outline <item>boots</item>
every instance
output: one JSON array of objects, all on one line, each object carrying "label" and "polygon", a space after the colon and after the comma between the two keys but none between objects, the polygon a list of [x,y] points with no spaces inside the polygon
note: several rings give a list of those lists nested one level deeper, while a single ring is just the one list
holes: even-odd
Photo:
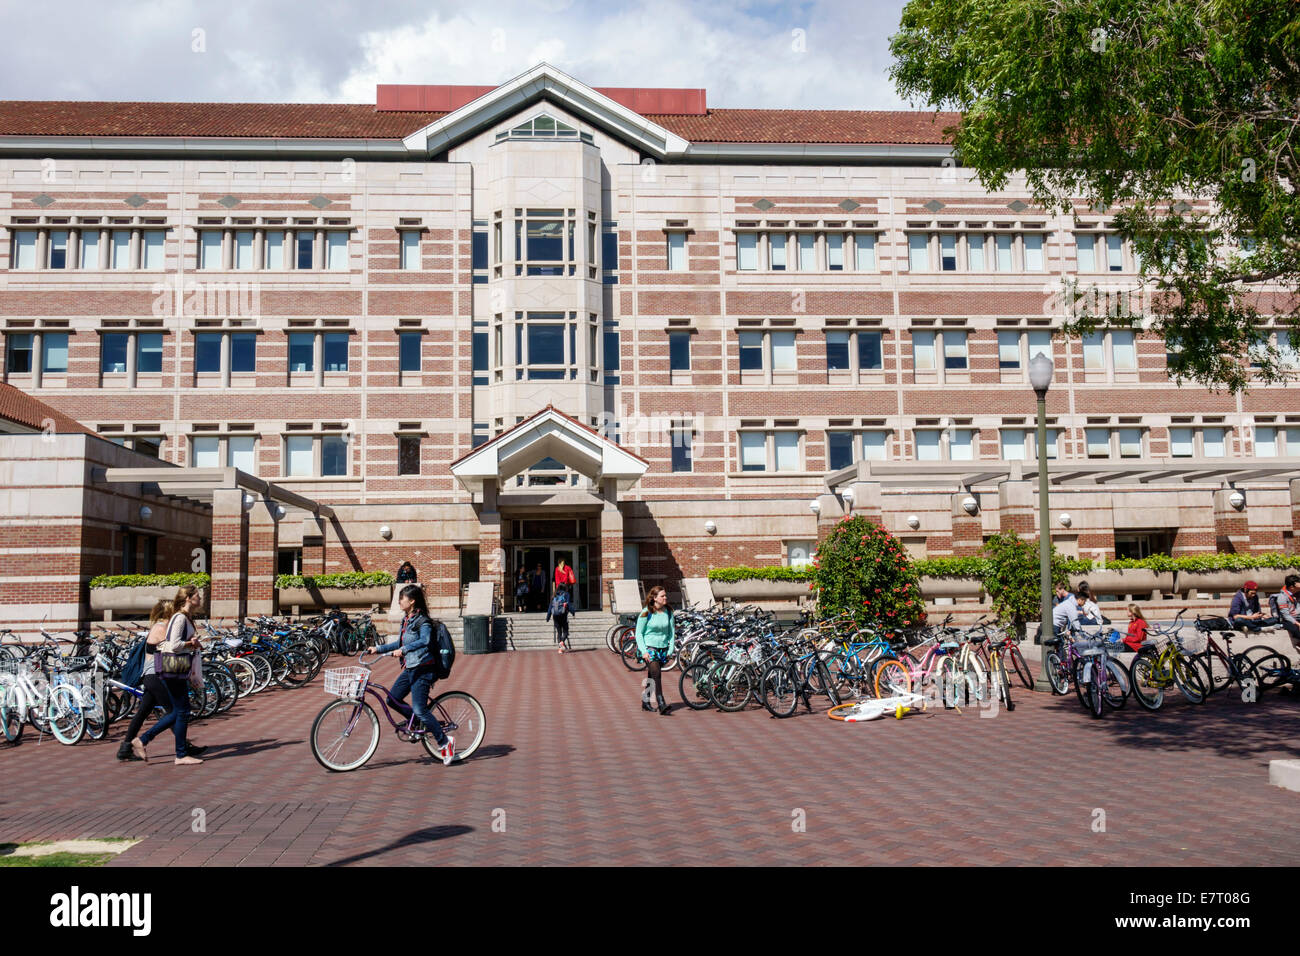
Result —
[{"label": "boots", "polygon": [[655,710],[651,702],[653,683],[647,678],[643,680],[643,690],[641,700],[641,707],[643,711],[650,712]]},{"label": "boots", "polygon": [[669,715],[670,710],[661,693],[656,695],[658,712],[661,715]]}]

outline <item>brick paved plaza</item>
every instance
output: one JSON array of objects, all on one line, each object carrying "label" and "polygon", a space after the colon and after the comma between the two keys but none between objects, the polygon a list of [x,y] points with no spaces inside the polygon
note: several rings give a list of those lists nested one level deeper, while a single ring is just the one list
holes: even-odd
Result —
[{"label": "brick paved plaza", "polygon": [[[639,711],[637,679],[604,650],[567,656],[528,652],[460,658],[452,685],[475,693],[488,712],[488,738],[467,763],[446,768],[387,734],[369,765],[352,774],[329,774],[313,760],[306,738],[313,716],[327,701],[319,679],[303,691],[273,691],[239,703],[228,715],[199,723],[191,736],[212,748],[203,767],[177,769],[170,760],[170,734],[154,742],[148,766],[114,761],[122,726],[106,741],[67,747],[29,735],[18,747],[1,751],[0,842],[111,836],[143,837],[111,865],[677,864],[1291,864],[1300,849],[1300,795],[1268,785],[1268,759],[1298,755],[1300,701],[1271,694],[1254,706],[1222,694],[1195,710],[1178,701],[1153,716],[1130,703],[1096,722],[1071,697],[1053,698],[1020,690],[1017,711],[982,719],[978,711],[944,712],[856,725],[831,722],[821,713],[779,721],[756,709],[733,715],[683,708],[671,671],[673,715],[664,717]],[[206,834],[190,831],[195,807],[206,812]],[[1092,830],[1095,808],[1106,810],[1106,833]],[[791,827],[796,807],[806,812],[806,833]],[[385,660],[376,679],[391,682],[396,664]]]}]

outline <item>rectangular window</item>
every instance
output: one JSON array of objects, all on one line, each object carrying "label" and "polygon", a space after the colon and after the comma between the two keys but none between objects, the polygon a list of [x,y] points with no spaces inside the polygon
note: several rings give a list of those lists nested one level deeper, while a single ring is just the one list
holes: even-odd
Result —
[{"label": "rectangular window", "polygon": [[349,333],[324,333],[323,338],[323,352],[324,372],[346,372],[348,369]]},{"label": "rectangular window", "polygon": [[400,269],[411,271],[418,270],[420,266],[420,232],[412,230],[407,230],[400,233]]},{"label": "rectangular window", "polygon": [[[488,359],[489,337],[486,331],[472,333],[472,361],[473,385],[489,385],[489,363]],[[409,371],[418,371],[418,336],[411,336],[407,336],[416,339],[416,350],[415,359],[417,367]]]},{"label": "rectangular window", "polygon": [[1190,457],[1194,456],[1193,429],[1185,427],[1178,427],[1169,429],[1170,453],[1171,457]]},{"label": "rectangular window", "polygon": [[42,334],[42,368],[45,373],[66,373],[68,365],[68,333],[56,333],[47,331]]},{"label": "rectangular window", "polygon": [[975,431],[971,429],[954,429],[951,434],[949,450],[949,459],[955,461],[969,461],[974,459],[974,447]]},{"label": "rectangular window", "polygon": [[603,361],[606,379],[606,383],[617,383],[620,366],[620,334],[617,328],[606,325],[603,334]]},{"label": "rectangular window", "polygon": [[141,269],[160,270],[164,268],[165,230],[144,230],[143,237]]},{"label": "rectangular window", "polygon": [[850,432],[827,432],[827,442],[828,470],[833,471],[848,467],[854,463],[853,453],[854,435]]},{"label": "rectangular window", "polygon": [[757,233],[737,233],[737,242],[738,270],[747,271],[757,270]]},{"label": "rectangular window", "polygon": [[786,552],[787,566],[794,568],[806,568],[810,566],[815,548],[815,542],[807,541],[787,542]]},{"label": "rectangular window", "polygon": [[398,475],[420,475],[420,438],[416,436],[399,436],[398,443]]},{"label": "rectangular window", "polygon": [[668,336],[670,349],[670,371],[689,371],[691,367],[690,360],[690,332],[670,332]]},{"label": "rectangular window", "polygon": [[1051,428],[1047,430],[1046,441],[1047,439],[1046,456],[1048,460],[1055,460],[1058,456],[1058,446],[1060,434],[1059,429]]},{"label": "rectangular window", "polygon": [[833,233],[826,236],[827,248],[827,262],[829,271],[843,271],[844,265],[843,233]]},{"label": "rectangular window", "polygon": [[348,251],[350,235],[347,231],[327,231],[327,269],[337,271],[345,271],[349,269],[349,260]]},{"label": "rectangular window", "polygon": [[281,230],[273,230],[265,233],[264,241],[265,251],[264,268],[268,270],[283,270],[285,266],[285,232]]},{"label": "rectangular window", "polygon": [[739,337],[739,354],[741,371],[760,371],[764,368],[763,359],[763,334],[758,332],[740,332]]},{"label": "rectangular window", "polygon": [[799,471],[799,432],[774,432],[775,452],[775,463],[777,471]]},{"label": "rectangular window", "polygon": [[951,233],[942,233],[940,237],[940,259],[942,271],[955,271],[957,262],[956,243],[956,235]]},{"label": "rectangular window", "polygon": [[69,265],[67,260],[68,230],[52,230],[49,234],[49,269],[66,269]]},{"label": "rectangular window", "polygon": [[223,267],[222,257],[223,241],[223,233],[218,230],[205,230],[200,233],[200,248],[199,269],[218,270]]},{"label": "rectangular window", "polygon": [[256,437],[251,435],[231,436],[227,439],[227,467],[232,467],[240,470],[248,474],[255,474],[257,469],[255,449],[256,445]]},{"label": "rectangular window", "polygon": [[126,373],[127,363],[128,335],[124,333],[106,333],[101,336],[101,372],[108,373]]},{"label": "rectangular window", "polygon": [[[471,238],[471,269],[477,271],[487,269],[489,264],[488,259],[488,235],[486,231],[473,231]],[[413,236],[415,240],[414,249],[409,258],[413,264],[404,266],[404,268],[415,269],[419,268],[419,233],[412,232],[407,234]]]},{"label": "rectangular window", "polygon": [[1255,434],[1255,456],[1260,457],[1275,457],[1279,456],[1277,441],[1278,428],[1269,426],[1257,428]]},{"label": "rectangular window", "polygon": [[1053,356],[1052,352],[1051,337],[1052,333],[1048,331],[1029,331],[1027,335],[1029,360],[1032,361],[1039,353],[1051,360]]},{"label": "rectangular window", "polygon": [[256,333],[233,333],[229,335],[231,352],[231,372],[236,373],[253,373],[256,369],[256,345],[257,337]]},{"label": "rectangular window", "polygon": [[1008,272],[1013,270],[1012,249],[1012,236],[1007,234],[1000,234],[995,237],[997,262],[997,269],[1001,272]]},{"label": "rectangular window", "polygon": [[929,271],[928,234],[909,234],[909,270],[913,272]]},{"label": "rectangular window", "polygon": [[1042,234],[1027,234],[1023,238],[1026,271],[1044,271],[1043,238]]},{"label": "rectangular window", "polygon": [[608,271],[618,269],[618,232],[607,231],[602,233],[602,246],[601,250],[602,262],[602,269]]},{"label": "rectangular window", "polygon": [[766,434],[759,432],[741,432],[740,435],[742,471],[766,471]]},{"label": "rectangular window", "polygon": [[1026,456],[1025,447],[1025,428],[1009,428],[1001,430],[1001,458],[1008,461],[1015,460],[1024,460]]},{"label": "rectangular window", "polygon": [[1020,347],[1020,333],[1011,331],[998,331],[999,367],[1004,370],[1017,370],[1021,368]]},{"label": "rectangular window", "polygon": [[221,468],[219,453],[219,438],[214,436],[191,438],[192,450],[192,467],[199,468]]},{"label": "rectangular window", "polygon": [[693,468],[693,431],[689,428],[678,428],[671,431],[672,448],[671,453],[672,457],[671,466],[673,472],[691,472]]},{"label": "rectangular window", "polygon": [[557,366],[564,365],[564,325],[528,324],[527,329],[528,363],[529,367],[542,366]]},{"label": "rectangular window", "polygon": [[1287,454],[1293,456],[1300,455],[1300,428],[1294,427],[1289,427],[1284,430],[1284,438]]},{"label": "rectangular window", "polygon": [[970,234],[966,236],[968,251],[968,270],[974,272],[981,272],[986,270],[984,248],[985,237],[981,234]]},{"label": "rectangular window", "polygon": [[1082,335],[1082,347],[1084,370],[1099,371],[1104,369],[1104,332],[1093,332]]},{"label": "rectangular window", "polygon": [[849,333],[845,331],[827,331],[826,336],[826,358],[828,371],[848,371],[850,367]]},{"label": "rectangular window", "polygon": [[314,355],[315,333],[289,333],[289,368],[291,372],[314,372]]},{"label": "rectangular window", "polygon": [[667,257],[668,269],[674,271],[687,271],[686,236],[685,232],[675,231],[667,234],[668,244]]},{"label": "rectangular window", "polygon": [[1292,343],[1291,332],[1283,330],[1277,330],[1276,335],[1277,348],[1280,354],[1279,361],[1283,367],[1293,369],[1300,365],[1296,350]]},{"label": "rectangular window", "polygon": [[915,371],[926,372],[935,371],[936,367],[935,360],[935,333],[927,331],[914,331],[912,335],[913,343],[913,366]]},{"label": "rectangular window", "polygon": [[1205,457],[1219,458],[1226,456],[1225,428],[1220,427],[1212,427],[1203,429],[1202,435],[1203,453]]},{"label": "rectangular window", "polygon": [[802,233],[798,235],[798,267],[800,271],[816,271],[816,234]]},{"label": "rectangular window", "polygon": [[772,353],[772,371],[794,371],[797,367],[796,357],[795,336],[794,332],[779,331],[770,333]]},{"label": "rectangular window", "polygon": [[919,430],[915,432],[916,448],[916,459],[920,461],[940,461],[940,432],[936,430]]},{"label": "rectangular window", "polygon": [[131,234],[130,230],[112,230],[110,250],[111,256],[110,268],[117,270],[130,269],[130,254]]},{"label": "rectangular window", "polygon": [[11,333],[6,336],[7,344],[7,370],[11,373],[27,374],[33,371],[32,359],[33,345],[33,335],[29,333]]},{"label": "rectangular window", "polygon": [[162,371],[162,349],[163,335],[159,333],[137,333],[137,373],[157,373]]},{"label": "rectangular window", "polygon": [[[399,371],[404,372],[418,372],[421,368],[420,346],[422,337],[420,333],[400,333],[399,338]],[[477,333],[475,338],[477,346]]]},{"label": "rectangular window", "polygon": [[1119,449],[1121,458],[1140,458],[1142,454],[1142,430],[1138,428],[1119,428]]},{"label": "rectangular window", "polygon": [[950,370],[966,370],[968,366],[967,335],[964,331],[945,330],[943,334],[944,360],[944,368]]},{"label": "rectangular window", "polygon": [[295,235],[296,253],[296,270],[309,270],[313,269],[315,236],[313,230],[307,229],[297,231]]},{"label": "rectangular window", "polygon": [[348,472],[348,443],[342,435],[326,435],[321,438],[322,476],[346,476]]},{"label": "rectangular window", "polygon": [[1077,255],[1077,272],[1096,272],[1096,235],[1080,234],[1075,236]]},{"label": "rectangular window", "polygon": [[201,373],[216,373],[221,371],[222,334],[196,334],[195,339],[195,371]]},{"label": "rectangular window", "polygon": [[1137,367],[1134,332],[1117,330],[1111,332],[1112,356],[1114,371],[1135,371]]},{"label": "rectangular window", "polygon": [[11,269],[34,269],[38,266],[36,260],[37,244],[37,230],[20,230],[12,233]]},{"label": "rectangular window", "polygon": [[887,459],[887,439],[888,433],[884,431],[867,431],[862,434],[862,451],[864,460],[873,461],[882,461]]},{"label": "rectangular window", "polygon": [[771,267],[772,271],[787,271],[787,235],[783,233],[774,233],[769,236]]},{"label": "rectangular window", "polygon": [[859,369],[863,371],[877,371],[883,369],[882,334],[881,332],[858,331],[857,337]]},{"label": "rectangular window", "polygon": [[93,228],[80,230],[80,268],[87,270],[99,270],[100,230]]},{"label": "rectangular window", "polygon": [[254,266],[254,232],[250,230],[236,230],[235,235],[234,258],[234,265],[236,270],[252,270]]},{"label": "rectangular window", "polygon": [[1103,428],[1085,428],[1086,454],[1090,457],[1110,457],[1110,430]]},{"label": "rectangular window", "polygon": [[147,456],[156,459],[160,458],[161,447],[162,441],[161,437],[153,436],[145,437],[139,436],[133,439],[133,446],[134,450]]},{"label": "rectangular window", "polygon": [[855,238],[855,250],[856,260],[855,267],[857,271],[874,271],[876,267],[876,238],[874,234],[866,233],[856,233]]},{"label": "rectangular window", "polygon": [[294,477],[304,477],[313,475],[313,455],[314,437],[307,435],[294,435],[286,438],[286,475]]},{"label": "rectangular window", "polygon": [[1123,267],[1122,258],[1122,240],[1120,236],[1115,234],[1106,235],[1108,272],[1117,272],[1122,271]]}]

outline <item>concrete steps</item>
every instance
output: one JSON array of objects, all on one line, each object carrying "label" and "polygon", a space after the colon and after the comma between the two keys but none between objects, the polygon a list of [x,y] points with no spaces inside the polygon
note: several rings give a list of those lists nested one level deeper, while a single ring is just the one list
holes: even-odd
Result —
[{"label": "concrete steps", "polygon": [[[496,650],[555,650],[554,626],[541,613],[499,615],[493,622],[493,643]],[[614,615],[599,611],[584,611],[571,616],[569,620],[569,644],[575,649],[605,647],[605,635],[616,619]],[[463,649],[463,627],[460,618],[444,621],[458,647]]]}]

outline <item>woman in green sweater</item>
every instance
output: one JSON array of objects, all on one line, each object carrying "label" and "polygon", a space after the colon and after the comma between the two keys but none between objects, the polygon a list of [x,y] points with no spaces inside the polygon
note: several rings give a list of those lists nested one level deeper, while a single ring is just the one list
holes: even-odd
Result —
[{"label": "woman in green sweater", "polygon": [[655,710],[650,701],[652,685],[657,702],[658,713],[665,716],[670,711],[663,697],[661,681],[661,668],[675,652],[675,636],[672,610],[667,607],[667,596],[664,588],[657,586],[650,589],[647,595],[645,607],[637,619],[636,638],[639,656],[647,661],[648,677],[644,684],[642,698],[642,710],[647,711]]}]

